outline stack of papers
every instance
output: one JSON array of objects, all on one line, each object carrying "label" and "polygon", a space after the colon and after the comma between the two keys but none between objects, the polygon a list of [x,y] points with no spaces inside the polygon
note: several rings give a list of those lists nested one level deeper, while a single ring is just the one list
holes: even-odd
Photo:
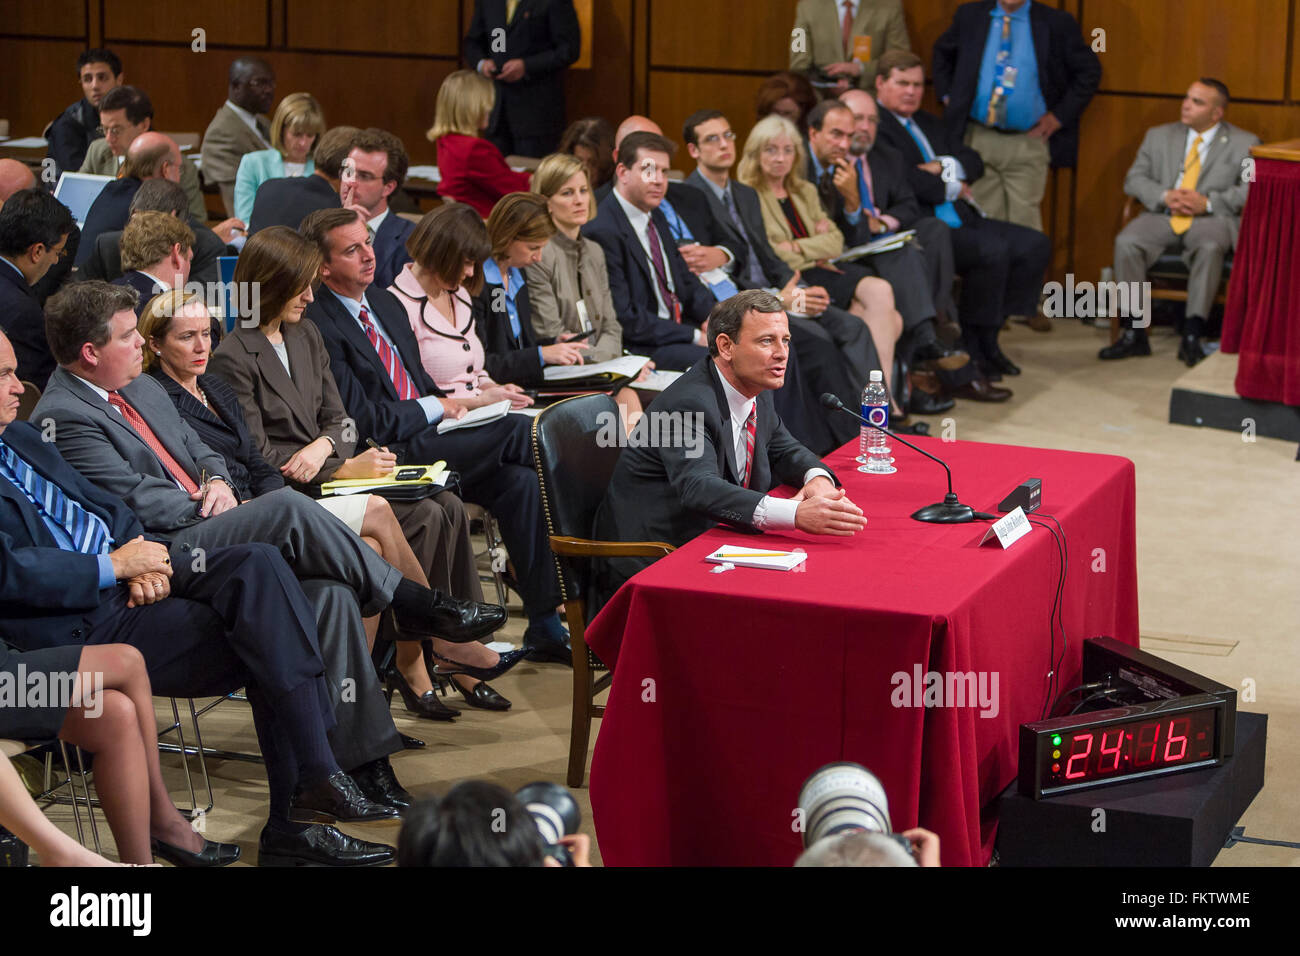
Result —
[{"label": "stack of papers", "polygon": [[547,366],[544,370],[544,379],[548,382],[565,382],[581,380],[601,379],[611,381],[620,378],[637,376],[651,359],[644,356],[627,355],[604,362],[590,364],[559,366]]},{"label": "stack of papers", "polygon": [[[440,487],[445,484],[449,474],[445,461],[439,461],[430,466],[399,466],[390,476],[338,480],[322,483],[321,488],[322,495],[347,495],[368,492],[378,489],[392,487],[413,487],[423,485],[435,485]],[[397,480],[395,475],[399,472],[412,467],[425,467],[425,474],[418,478],[409,480]]]},{"label": "stack of papers", "polygon": [[895,250],[914,238],[916,230],[907,230],[903,232],[883,236],[869,243],[849,249],[831,261],[836,263],[853,260],[880,253]]},{"label": "stack of papers", "polygon": [[661,392],[680,378],[683,373],[679,371],[663,370],[653,370],[645,380],[636,382],[633,387],[638,390]]},{"label": "stack of papers", "polygon": [[497,420],[504,417],[510,409],[512,403],[507,398],[494,403],[470,410],[465,416],[457,420],[450,419],[444,416],[438,423],[437,430],[440,435],[459,429],[477,427]]},{"label": "stack of papers", "polygon": [[707,561],[720,564],[729,563],[738,567],[746,567],[788,571],[803,563],[808,555],[804,552],[777,551],[772,549],[754,548],[731,545],[726,545],[706,557]]}]

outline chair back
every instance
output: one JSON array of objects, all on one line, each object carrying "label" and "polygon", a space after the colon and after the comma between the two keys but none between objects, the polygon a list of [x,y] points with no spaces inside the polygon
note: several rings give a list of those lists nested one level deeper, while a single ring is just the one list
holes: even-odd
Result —
[{"label": "chair back", "polygon": [[[533,420],[532,437],[533,452],[541,489],[543,510],[549,534],[590,538],[596,515],[619,458],[623,428],[618,406],[608,394],[596,393],[565,399],[546,408]],[[588,572],[586,561],[574,561],[559,555],[554,555],[564,601],[585,598]]]},{"label": "chair back", "polygon": [[25,380],[21,382],[25,390],[19,399],[19,406],[17,414],[17,420],[26,421],[30,418],[31,413],[42,396],[42,390],[34,384]]}]

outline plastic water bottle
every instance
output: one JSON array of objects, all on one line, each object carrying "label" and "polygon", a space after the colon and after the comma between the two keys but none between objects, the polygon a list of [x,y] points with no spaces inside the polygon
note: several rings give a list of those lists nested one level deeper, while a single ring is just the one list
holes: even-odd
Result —
[{"label": "plastic water bottle", "polygon": [[[896,472],[890,452],[887,434],[863,424],[860,431],[860,454],[857,460],[861,463],[857,471],[869,474],[891,474]],[[873,369],[861,399],[861,414],[867,421],[885,428],[889,427],[890,402],[888,392],[884,384],[882,371]]]}]

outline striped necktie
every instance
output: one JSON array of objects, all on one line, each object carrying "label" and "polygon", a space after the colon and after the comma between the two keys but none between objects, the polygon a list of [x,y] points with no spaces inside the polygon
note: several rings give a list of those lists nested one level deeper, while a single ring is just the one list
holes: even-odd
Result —
[{"label": "striped necktie", "polygon": [[747,489],[750,485],[756,435],[756,400],[746,421],[746,459],[742,483]]},{"label": "striped necktie", "polygon": [[385,339],[380,336],[366,308],[362,306],[358,315],[368,339],[377,352],[394,386],[399,400],[417,399],[420,395],[412,383],[399,357]]},{"label": "striped necktie", "polygon": [[0,457],[44,514],[66,531],[74,549],[80,553],[94,555],[107,554],[111,537],[104,521],[67,496],[56,484],[44,478],[4,443],[0,440]]}]

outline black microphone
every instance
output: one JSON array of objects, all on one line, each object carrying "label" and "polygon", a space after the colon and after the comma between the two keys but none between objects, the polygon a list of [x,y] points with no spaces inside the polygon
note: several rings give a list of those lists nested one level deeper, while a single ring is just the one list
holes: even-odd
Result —
[{"label": "black microphone", "polygon": [[848,407],[833,393],[823,393],[819,400],[825,408],[842,410],[864,424],[880,431],[941,465],[947,474],[948,490],[943,502],[925,506],[910,515],[915,520],[933,523],[967,523],[977,519],[988,520],[994,516],[976,512],[971,506],[960,503],[952,488],[951,470],[945,462],[886,428],[873,423]]}]

